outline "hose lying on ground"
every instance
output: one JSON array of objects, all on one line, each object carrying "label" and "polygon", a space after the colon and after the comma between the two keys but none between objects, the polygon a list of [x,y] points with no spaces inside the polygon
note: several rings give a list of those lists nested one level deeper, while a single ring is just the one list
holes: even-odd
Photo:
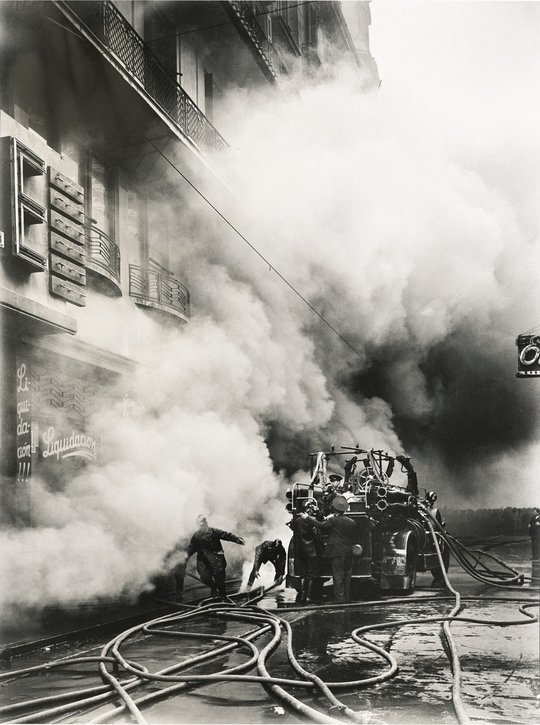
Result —
[{"label": "hose lying on ground", "polygon": [[[75,657],[1,674],[0,679],[26,676],[57,667],[97,660],[104,685],[27,701],[0,708],[0,716],[34,710],[31,714],[9,722],[14,723],[41,722],[85,708],[94,708],[119,697],[122,703],[91,722],[108,722],[127,711],[138,723],[145,723],[141,707],[197,686],[224,681],[254,682],[262,685],[287,707],[315,722],[338,722],[331,716],[303,703],[284,688],[301,688],[322,694],[329,703],[328,711],[356,722],[364,722],[364,716],[343,704],[332,691],[366,687],[390,679],[397,671],[397,663],[390,653],[364,638],[368,631],[427,622],[442,622],[453,671],[452,699],[459,723],[470,722],[461,702],[461,678],[458,654],[449,631],[450,622],[455,621],[504,626],[536,622],[537,618],[526,610],[539,604],[533,602],[521,605],[519,610],[527,620],[495,621],[456,616],[462,608],[460,595],[452,588],[445,570],[438,541],[443,539],[459,556],[458,562],[469,573],[485,583],[511,589],[522,589],[507,584],[518,580],[519,574],[495,557],[491,558],[506,567],[502,573],[476,562],[463,552],[464,547],[447,535],[437,522],[428,518],[427,522],[434,541],[446,585],[453,597],[442,595],[424,596],[421,601],[454,599],[455,604],[449,615],[404,620],[357,628],[351,634],[353,641],[381,657],[389,666],[380,674],[358,680],[342,682],[326,682],[301,666],[294,655],[293,630],[289,622],[269,611],[252,605],[269,592],[261,587],[248,595],[231,595],[244,601],[237,607],[205,600],[197,606],[177,605],[181,611],[159,617],[123,632],[105,646],[99,657]],[[141,665],[124,658],[120,649],[132,636],[172,636],[219,640],[225,642],[198,655],[151,674]],[[162,628],[188,624],[200,617],[244,621],[256,626],[238,637],[174,631]],[[215,674],[203,675],[178,673],[222,656],[234,650],[244,650],[252,654],[245,662]],[[272,677],[267,668],[267,660],[279,646],[284,636],[289,663],[300,679]],[[378,604],[410,603],[419,601],[404,597],[343,605],[323,605],[307,607],[288,607],[286,611],[356,608]],[[166,687],[133,700],[130,693],[140,688],[145,682],[164,683]],[[107,670],[107,664],[133,675],[121,681]],[[251,642],[270,633],[272,637],[260,652]],[[467,597],[466,600],[523,601],[523,598]],[[256,665],[258,675],[247,674]],[[47,708],[55,702],[65,704]],[[35,712],[35,708],[46,707]]]},{"label": "hose lying on ground", "polygon": [[[109,643],[102,652],[111,652],[112,658],[107,655],[104,665],[113,659],[121,666],[123,661],[136,672],[138,684],[144,680],[162,678],[164,682],[174,683],[168,688],[146,696],[134,702],[127,692],[136,686],[135,680],[124,682],[119,693],[124,704],[112,711],[106,713],[98,718],[95,722],[106,722],[124,712],[127,707],[138,721],[145,722],[138,707],[145,705],[186,689],[188,685],[203,684],[213,681],[225,681],[232,674],[234,679],[260,682],[268,686],[273,693],[277,697],[289,707],[294,707],[299,713],[306,714],[315,722],[332,722],[333,719],[306,706],[284,690],[282,686],[318,687],[328,698],[332,707],[343,716],[356,721],[362,720],[362,716],[343,705],[331,693],[324,691],[330,688],[348,689],[352,687],[367,686],[377,680],[388,679],[397,669],[397,665],[392,665],[391,670],[374,678],[342,683],[325,683],[309,673],[305,673],[312,679],[307,682],[270,677],[266,669],[266,659],[277,646],[281,637],[280,628],[285,625],[288,637],[287,642],[288,654],[296,661],[293,654],[292,633],[289,623],[264,610],[253,611],[244,607],[238,609],[214,604],[208,607],[158,618],[121,634]],[[257,622],[259,627],[213,650],[154,674],[144,672],[140,666],[123,659],[119,649],[121,644],[140,630],[147,634],[161,625],[170,625],[191,620],[193,616],[216,616],[222,618],[235,619],[242,618]],[[244,646],[244,639],[256,638],[269,631],[271,625],[274,633],[273,639],[259,655],[259,677],[236,675],[229,670],[216,675],[198,676],[189,676],[179,682],[177,677],[171,674],[201,662],[220,655],[237,647]],[[363,646],[372,649],[363,635],[370,629],[381,629],[385,627],[402,626],[408,623],[449,620],[451,617],[434,617],[422,619],[407,620],[358,629],[353,632],[353,639]],[[40,722],[45,718],[54,717],[84,705],[84,701],[77,700],[70,705],[41,712],[12,722]],[[31,668],[33,672],[42,669],[50,668],[50,664]],[[373,606],[374,602],[362,602],[352,606]],[[523,623],[521,619],[516,622],[499,622],[504,625]],[[299,674],[304,675],[304,669],[293,666]],[[69,659],[53,664],[64,665],[69,664]],[[411,602],[415,600],[402,598],[396,601]],[[449,599],[435,595],[429,599]],[[393,604],[395,600],[383,600],[385,604]],[[463,619],[463,621],[483,622],[481,620]],[[246,662],[234,669],[238,671],[244,667]],[[9,672],[9,676],[14,677],[17,672]],[[211,635],[214,640],[222,637]],[[33,707],[37,705],[39,701],[33,701]],[[8,714],[3,708],[0,713]],[[179,636],[189,636],[188,632]],[[159,631],[154,634],[164,635]],[[484,623],[494,624],[488,620]],[[95,706],[98,703],[87,703]],[[18,672],[25,673],[28,669]],[[524,607],[536,605],[533,603]],[[24,703],[18,703],[21,708]],[[533,618],[529,621],[537,621]]]},{"label": "hose lying on ground", "polygon": [[[525,577],[500,559],[492,554],[482,551],[471,550],[455,538],[446,532],[441,523],[431,513],[427,507],[419,502],[418,507],[432,535],[434,542],[438,538],[445,542],[458,564],[471,576],[479,581],[492,586],[518,590],[524,582]],[[485,559],[495,561],[500,567],[497,571],[486,564]],[[436,538],[433,533],[434,529],[438,533]],[[442,566],[440,570],[444,571],[446,567]]]}]

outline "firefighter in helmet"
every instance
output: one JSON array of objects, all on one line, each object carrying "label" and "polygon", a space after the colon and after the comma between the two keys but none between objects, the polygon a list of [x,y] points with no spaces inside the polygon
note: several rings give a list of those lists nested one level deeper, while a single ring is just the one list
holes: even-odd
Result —
[{"label": "firefighter in helmet", "polygon": [[285,569],[286,553],[280,538],[275,540],[268,540],[264,541],[256,547],[253,566],[246,586],[251,587],[254,583],[255,579],[258,575],[259,569],[261,565],[269,562],[273,564],[275,571],[275,582],[280,583],[283,581]]},{"label": "firefighter in helmet", "polygon": [[322,515],[329,515],[332,511],[332,502],[335,496],[343,486],[344,481],[344,477],[340,474],[331,470],[328,474],[328,482],[323,487],[323,493],[321,503]]},{"label": "firefighter in helmet", "polygon": [[342,487],[344,483],[344,478],[341,474],[334,472],[330,472],[328,475],[328,481],[336,488]]},{"label": "firefighter in helmet", "polygon": [[[300,578],[300,590],[298,594],[298,603],[305,604],[311,602],[314,596],[315,581],[319,575],[319,546],[318,541],[319,537],[313,524],[300,516],[296,518],[292,525],[295,537],[296,549],[296,556]],[[314,498],[308,498],[302,505],[303,512],[315,517],[318,512],[318,504]]]},{"label": "firefighter in helmet", "polygon": [[197,553],[197,570],[202,582],[211,588],[211,594],[213,598],[218,598],[222,601],[233,602],[226,595],[226,580],[225,576],[226,562],[221,540],[230,541],[244,546],[244,539],[226,531],[208,526],[207,518],[201,513],[196,520],[198,528],[191,538],[185,557],[186,564],[192,554]]},{"label": "firefighter in helmet", "polygon": [[344,496],[337,495],[332,502],[334,513],[321,521],[317,520],[307,511],[301,515],[302,519],[315,527],[328,530],[329,535],[323,558],[330,560],[331,564],[334,589],[334,599],[336,603],[350,602],[353,550],[356,537],[356,525],[354,520],[344,515],[348,507],[348,503]]}]

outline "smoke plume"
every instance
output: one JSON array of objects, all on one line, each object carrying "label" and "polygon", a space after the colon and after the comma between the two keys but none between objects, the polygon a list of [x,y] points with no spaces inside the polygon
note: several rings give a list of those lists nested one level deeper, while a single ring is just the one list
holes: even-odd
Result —
[{"label": "smoke plume", "polygon": [[[155,238],[175,232],[170,248],[170,269],[185,271],[192,296],[192,318],[189,325],[162,327],[121,300],[113,317],[95,303],[80,322],[79,333],[87,341],[139,359],[141,364],[119,403],[96,413],[90,427],[100,442],[99,464],[90,465],[56,491],[37,479],[33,483],[32,528],[2,533],[3,605],[77,602],[138,592],[149,587],[170,548],[190,537],[197,513],[207,512],[210,523],[246,537],[247,548],[225,545],[231,564],[248,560],[259,540],[286,535],[283,489],[293,475],[306,469],[306,451],[356,443],[414,456],[421,486],[438,490],[440,504],[531,506],[534,494],[534,467],[538,460],[538,398],[530,382],[514,379],[514,338],[538,308],[536,227],[530,220],[530,196],[517,194],[487,160],[447,133],[427,133],[420,111],[397,97],[360,93],[356,81],[341,67],[321,84],[303,80],[300,92],[234,89],[226,100],[219,127],[233,147],[212,161],[229,184],[229,191],[212,186],[212,201],[268,261],[262,259],[184,183],[171,166],[169,183],[178,190],[173,200],[156,189]],[[538,140],[506,138],[505,158],[522,155],[522,144],[538,144]],[[327,320],[326,325],[276,273],[276,269]],[[166,149],[171,161],[178,163],[174,149]],[[203,189],[203,177],[191,177]]]}]

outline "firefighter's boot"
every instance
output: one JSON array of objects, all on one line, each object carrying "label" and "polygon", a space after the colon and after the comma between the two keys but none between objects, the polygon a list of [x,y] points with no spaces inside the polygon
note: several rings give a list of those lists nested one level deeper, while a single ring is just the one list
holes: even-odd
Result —
[{"label": "firefighter's boot", "polygon": [[306,604],[311,604],[315,603],[315,580],[310,578],[306,580],[304,602]]},{"label": "firefighter's boot", "polygon": [[236,606],[236,605],[233,599],[226,595],[219,597],[219,601],[222,602]]},{"label": "firefighter's boot", "polygon": [[307,591],[307,580],[303,577],[300,581],[300,588],[298,592],[297,601],[298,604],[303,605],[306,603]]}]

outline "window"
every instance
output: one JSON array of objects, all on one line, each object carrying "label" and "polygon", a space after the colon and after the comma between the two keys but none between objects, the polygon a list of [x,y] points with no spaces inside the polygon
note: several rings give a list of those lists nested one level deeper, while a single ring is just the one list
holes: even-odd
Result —
[{"label": "window", "polygon": [[45,202],[47,189],[44,161],[15,138],[7,138],[2,141],[9,146],[11,193],[12,238],[11,253],[29,264],[33,271],[47,269],[47,219]]},{"label": "window", "polygon": [[115,237],[115,231],[116,194],[113,170],[92,155],[89,160],[89,166],[87,178],[87,215],[92,224],[101,232],[111,239]]},{"label": "window", "polygon": [[115,240],[117,232],[117,190],[116,177],[113,169],[91,154],[88,159],[86,182],[86,221],[85,225],[86,237],[86,264],[92,280],[92,286],[105,294],[116,296],[121,294],[120,282],[121,268],[120,248]]}]

